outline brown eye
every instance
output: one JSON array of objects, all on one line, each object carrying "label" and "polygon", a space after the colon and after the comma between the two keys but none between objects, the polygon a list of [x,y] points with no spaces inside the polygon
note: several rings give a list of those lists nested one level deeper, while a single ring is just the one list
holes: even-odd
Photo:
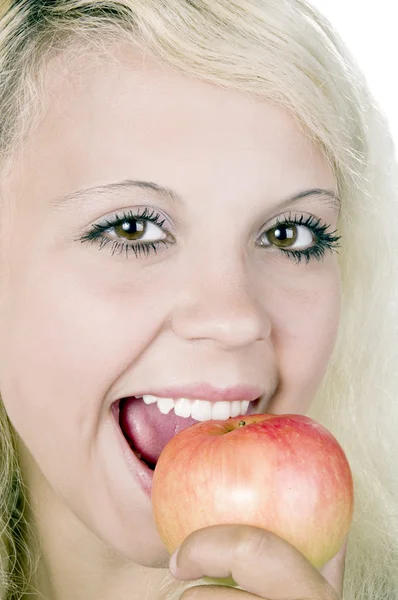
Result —
[{"label": "brown eye", "polygon": [[163,223],[158,223],[158,217],[156,217],[156,223],[148,217],[143,218],[143,217],[126,216],[125,218],[117,220],[114,224],[109,223],[110,226],[104,231],[112,238],[117,239],[122,242],[153,243],[166,240],[167,236],[161,227]]},{"label": "brown eye", "polygon": [[117,237],[123,238],[130,241],[139,240],[141,235],[145,233],[148,225],[148,221],[140,221],[136,219],[128,219],[113,227]]},{"label": "brown eye", "polygon": [[271,229],[264,234],[266,237],[269,243],[278,248],[284,249],[285,248],[290,248],[295,245],[298,240],[300,241],[300,246],[308,247],[313,243],[314,239],[312,234],[308,228],[295,224],[279,224],[279,225]]},{"label": "brown eye", "polygon": [[91,227],[79,240],[81,242],[94,243],[98,243],[100,249],[104,248],[109,245],[112,255],[124,253],[127,257],[130,252],[134,252],[137,258],[142,254],[146,257],[153,252],[156,254],[158,249],[161,245],[167,247],[174,243],[174,239],[167,227],[164,227],[165,219],[154,209],[145,208],[141,214],[135,214],[132,210],[124,213],[125,214],[117,215],[112,219],[104,219],[103,223],[93,224]]}]

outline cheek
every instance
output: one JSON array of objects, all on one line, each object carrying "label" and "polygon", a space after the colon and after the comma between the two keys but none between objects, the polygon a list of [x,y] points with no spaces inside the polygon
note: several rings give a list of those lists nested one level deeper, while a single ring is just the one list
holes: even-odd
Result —
[{"label": "cheek", "polygon": [[339,324],[341,307],[341,283],[338,267],[334,265],[312,277],[303,277],[303,283],[281,297],[273,317],[273,345],[279,370],[280,384],[278,391],[269,407],[270,412],[283,413],[295,412],[304,414],[309,408],[326,371],[335,343]]},{"label": "cheek", "polygon": [[[19,458],[27,484],[39,501],[50,502],[52,491],[61,498],[82,523],[127,556],[135,556],[137,561],[153,560],[152,554],[163,556],[163,551],[154,526],[147,500],[129,474],[124,460],[120,459],[120,448],[111,421],[110,404],[117,397],[110,397],[110,388],[150,343],[156,325],[144,308],[150,298],[139,291],[128,293],[116,284],[105,283],[102,277],[59,261],[55,266],[48,261],[39,268],[19,272],[8,291],[0,316],[0,342],[7,340],[0,348],[0,386],[6,410],[19,436]],[[145,536],[149,540],[146,548],[136,542]],[[125,522],[132,526],[126,529]]]},{"label": "cheek", "polygon": [[93,278],[81,270],[49,265],[25,272],[12,282],[2,308],[0,340],[6,340],[0,349],[0,384],[6,410],[21,436],[39,433],[42,426],[56,429],[62,421],[63,435],[86,440],[93,439],[109,388],[150,342],[156,325],[145,309],[151,291],[126,294],[115,286],[105,285],[100,277]]}]

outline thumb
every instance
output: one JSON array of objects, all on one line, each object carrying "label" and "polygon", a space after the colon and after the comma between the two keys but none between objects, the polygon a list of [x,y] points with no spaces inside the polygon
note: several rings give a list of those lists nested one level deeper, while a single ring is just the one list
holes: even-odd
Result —
[{"label": "thumb", "polygon": [[347,537],[340,550],[320,571],[323,576],[332,586],[336,590],[341,598],[343,593],[343,588],[345,568],[345,564],[346,554],[348,542],[348,537]]}]

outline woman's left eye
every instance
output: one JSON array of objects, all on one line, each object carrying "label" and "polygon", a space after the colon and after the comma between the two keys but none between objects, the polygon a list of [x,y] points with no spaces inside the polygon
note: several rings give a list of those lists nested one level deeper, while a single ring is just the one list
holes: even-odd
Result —
[{"label": "woman's left eye", "polygon": [[[121,215],[116,215],[113,220],[94,225],[79,241],[99,244],[100,249],[111,244],[111,255],[124,253],[128,256],[129,251],[133,251],[137,258],[143,253],[146,257],[152,252],[156,253],[161,244],[167,247],[174,240],[170,240],[171,233],[163,228],[165,220],[154,210],[150,211],[146,208],[141,214],[135,214],[130,211]],[[294,217],[290,214],[287,218],[277,220],[275,226],[261,234],[259,246],[264,248],[269,247],[274,251],[278,251],[299,264],[304,257],[307,263],[313,258],[322,260],[327,250],[333,251],[339,246],[338,242],[341,238],[335,235],[336,231],[328,233],[329,225],[321,225],[320,219],[310,216],[305,219],[304,215]]]},{"label": "woman's left eye", "polygon": [[330,226],[326,224],[321,224],[321,220],[316,218],[311,215],[307,217],[289,214],[289,216],[282,219],[278,219],[275,226],[263,233],[260,237],[261,241],[260,246],[269,247],[273,247],[287,255],[290,259],[295,260],[298,265],[304,258],[308,264],[314,258],[320,261],[324,258],[326,251],[336,251],[340,246],[338,242],[342,237],[336,235],[337,231],[328,232]]},{"label": "woman's left eye", "polygon": [[[306,227],[300,226],[296,224],[286,225],[288,224],[282,224],[267,231],[265,234],[270,243],[280,249],[291,249],[298,245],[299,248],[308,247],[313,243],[314,237],[310,230]],[[262,245],[268,245],[263,243]]]}]

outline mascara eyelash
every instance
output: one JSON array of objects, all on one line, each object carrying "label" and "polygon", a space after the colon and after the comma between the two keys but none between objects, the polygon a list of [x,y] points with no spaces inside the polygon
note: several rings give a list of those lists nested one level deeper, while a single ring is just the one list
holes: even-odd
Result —
[{"label": "mascara eyelash", "polygon": [[91,229],[82,236],[79,241],[82,243],[98,243],[100,251],[110,243],[112,244],[111,251],[111,256],[125,252],[127,258],[130,250],[134,252],[136,258],[141,257],[141,252],[149,256],[152,251],[156,254],[160,244],[164,244],[167,248],[170,242],[166,240],[157,240],[154,242],[131,242],[108,238],[103,235],[108,230],[116,227],[127,221],[132,220],[150,222],[162,228],[166,219],[161,220],[162,216],[153,209],[150,213],[146,207],[142,213],[129,211],[120,215],[116,214],[112,220],[106,220],[99,224],[94,224]]},{"label": "mascara eyelash", "polygon": [[[147,258],[152,252],[156,254],[161,244],[167,247],[171,243],[166,239],[150,242],[132,242],[105,237],[103,234],[109,230],[117,227],[125,222],[130,220],[150,222],[162,228],[166,219],[161,220],[161,215],[153,209],[151,213],[146,207],[142,213],[129,211],[116,216],[111,220],[106,220],[99,224],[95,224],[78,240],[83,243],[97,243],[100,250],[111,244],[111,256],[125,252],[127,259],[130,251],[134,252],[136,258],[141,257],[142,252]],[[279,248],[271,243],[260,245],[265,248],[269,247],[274,251],[282,253],[299,265],[303,259],[308,263],[314,258],[319,261],[323,260],[327,250],[332,252],[337,250],[341,236],[336,236],[337,230],[330,233],[326,231],[331,227],[325,224],[321,224],[321,220],[310,215],[306,217],[304,215],[292,217],[291,212],[288,217],[279,217],[274,225],[263,233],[260,237],[281,226],[286,227],[298,225],[307,227],[315,237],[314,245],[304,250],[292,250]],[[171,233],[166,228],[165,233]]]},{"label": "mascara eyelash", "polygon": [[287,227],[296,225],[305,226],[314,234],[315,240],[314,245],[304,250],[298,250],[280,249],[276,247],[274,248],[286,254],[291,260],[295,260],[298,266],[301,262],[304,258],[307,264],[314,258],[319,261],[323,260],[327,251],[338,253],[338,248],[341,247],[339,242],[343,237],[336,235],[338,230],[328,233],[331,225],[321,224],[321,219],[315,217],[311,215],[305,217],[304,215],[292,217],[291,212],[287,218],[278,217],[276,223],[262,235],[281,226]]}]

